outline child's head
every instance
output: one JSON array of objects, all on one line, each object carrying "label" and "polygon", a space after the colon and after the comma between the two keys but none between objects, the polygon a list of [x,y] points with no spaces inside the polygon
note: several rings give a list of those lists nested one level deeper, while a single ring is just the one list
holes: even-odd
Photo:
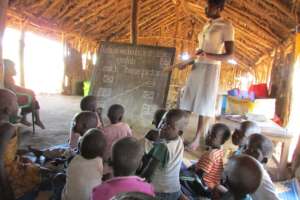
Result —
[{"label": "child's head", "polygon": [[5,77],[12,77],[16,75],[15,65],[14,62],[8,59],[4,59],[3,61],[4,65],[4,73]]},{"label": "child's head", "polygon": [[272,141],[266,137],[260,134],[254,134],[250,136],[249,136],[247,140],[245,150],[244,148],[244,153],[249,155],[253,157],[263,164],[266,164],[271,156],[272,155],[273,147]]},{"label": "child's head", "polygon": [[235,130],[232,136],[232,142],[233,144],[238,146],[243,145],[246,141],[247,137],[248,137],[253,134],[257,134],[261,133],[261,130],[255,122],[249,121],[245,121],[240,124],[240,128]]},{"label": "child's head", "polygon": [[136,138],[130,137],[126,137],[119,140],[113,145],[112,150],[112,166],[114,171],[114,175],[117,176],[127,176],[134,175],[136,171],[140,166],[141,162],[144,152],[142,146]]},{"label": "child's head", "polygon": [[103,157],[103,154],[106,146],[106,142],[105,138],[103,134],[99,129],[94,128],[89,130],[84,134],[82,141],[80,145],[80,152],[83,158],[84,157],[86,159],[93,159],[97,157]]},{"label": "child's head", "polygon": [[185,111],[178,109],[171,109],[165,114],[160,123],[159,128],[160,137],[161,139],[172,140],[176,139],[179,135],[181,135],[188,123],[188,113]]},{"label": "child's head", "polygon": [[244,197],[248,194],[254,193],[257,190],[260,185],[262,178],[262,171],[259,165],[256,160],[249,156],[245,155],[241,155],[239,156],[234,156],[229,159],[227,164],[224,170],[224,174],[226,177],[225,182],[226,180],[226,185],[227,185],[230,192],[234,195],[235,199],[239,199],[246,198]]},{"label": "child's head", "polygon": [[139,192],[127,192],[125,193],[121,193],[112,198],[112,200],[155,200],[156,198],[147,194],[146,194]]},{"label": "child's head", "polygon": [[11,91],[6,89],[0,89],[0,114],[1,118],[6,118],[13,117],[17,116],[18,109],[17,98],[15,94]]},{"label": "child's head", "polygon": [[94,96],[87,96],[82,98],[80,103],[80,107],[82,111],[89,111],[96,112],[97,108],[97,98]]},{"label": "child's head", "polygon": [[209,146],[215,148],[219,148],[229,139],[230,135],[230,130],[227,125],[220,123],[216,123],[218,124],[214,124],[211,129],[208,133],[205,140],[207,146]]},{"label": "child's head", "polygon": [[83,111],[75,115],[73,122],[73,130],[78,133],[82,136],[83,136],[86,131],[92,128],[96,128],[98,124],[98,118],[96,113],[95,112],[87,111]]},{"label": "child's head", "polygon": [[108,111],[107,115],[109,119],[112,124],[115,124],[122,121],[124,113],[125,113],[125,111],[122,105],[116,104],[115,104],[111,106]]},{"label": "child's head", "polygon": [[160,109],[156,111],[154,115],[154,117],[152,122],[153,126],[154,124],[157,129],[158,127],[160,122],[166,112],[166,110],[164,109]]}]

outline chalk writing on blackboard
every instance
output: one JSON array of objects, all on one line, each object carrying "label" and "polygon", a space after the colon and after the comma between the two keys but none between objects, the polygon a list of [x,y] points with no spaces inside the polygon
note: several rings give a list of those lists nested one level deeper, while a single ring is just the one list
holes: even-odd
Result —
[{"label": "chalk writing on blackboard", "polygon": [[92,81],[91,94],[96,95],[100,105],[104,108],[104,113],[113,103],[119,103],[123,105],[126,111],[125,118],[129,120],[141,125],[145,124],[150,125],[154,113],[156,109],[164,107],[166,102],[168,91],[170,78],[170,74],[162,72],[163,67],[167,65],[172,65],[173,59],[174,59],[175,49],[173,48],[146,46],[138,46],[127,44],[122,44],[105,42],[100,45],[98,58],[93,75]]},{"label": "chalk writing on blackboard", "polygon": [[155,92],[153,91],[144,91],[142,96],[144,97],[142,98],[153,101],[154,100]]},{"label": "chalk writing on blackboard", "polygon": [[116,66],[103,66],[103,71],[106,72],[116,72]]},{"label": "chalk writing on blackboard", "polygon": [[110,97],[112,93],[112,88],[104,88],[100,87],[98,90],[97,96],[102,97]]},{"label": "chalk writing on blackboard", "polygon": [[103,77],[103,83],[105,83],[112,84],[114,81],[114,76],[113,75],[109,75],[105,74]]}]

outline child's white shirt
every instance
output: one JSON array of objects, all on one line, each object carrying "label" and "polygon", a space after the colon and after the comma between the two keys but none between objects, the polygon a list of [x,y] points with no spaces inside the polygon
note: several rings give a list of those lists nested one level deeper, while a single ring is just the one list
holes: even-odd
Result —
[{"label": "child's white shirt", "polygon": [[101,184],[102,183],[103,167],[102,158],[98,157],[93,159],[85,159],[80,155],[76,155],[73,159],[69,165],[67,171],[67,178],[65,187],[62,194],[62,200],[89,200],[93,188]]},{"label": "child's white shirt", "polygon": [[[164,168],[159,167],[156,169],[152,178],[152,182],[151,182],[155,189],[155,192],[162,193],[171,193],[180,191],[180,184],[179,175],[182,162],[183,159],[184,147],[183,141],[181,137],[178,137],[178,139],[171,141],[164,142],[169,152],[169,161],[166,167]],[[151,146],[151,142],[147,145]]]},{"label": "child's white shirt", "polygon": [[280,200],[277,193],[275,189],[275,187],[271,179],[269,174],[262,164],[260,164],[262,169],[263,175],[261,184],[255,193],[251,194],[251,196],[252,200]]}]

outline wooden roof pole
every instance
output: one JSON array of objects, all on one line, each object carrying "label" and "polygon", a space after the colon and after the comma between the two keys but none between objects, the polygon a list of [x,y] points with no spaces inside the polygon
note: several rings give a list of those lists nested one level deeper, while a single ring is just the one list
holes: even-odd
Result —
[{"label": "wooden roof pole", "polygon": [[25,87],[25,66],[24,59],[25,51],[24,53],[25,47],[25,26],[23,22],[22,23],[21,28],[20,45],[19,55],[20,63],[20,85],[23,87]]},{"label": "wooden roof pole", "polygon": [[138,13],[138,0],[131,0],[131,43],[135,45],[137,44],[138,27],[137,19]]},{"label": "wooden roof pole", "polygon": [[2,39],[5,27],[5,23],[6,11],[8,4],[8,0],[0,0],[0,87],[1,89],[4,85],[4,76],[3,78],[4,73],[3,68],[2,51]]}]

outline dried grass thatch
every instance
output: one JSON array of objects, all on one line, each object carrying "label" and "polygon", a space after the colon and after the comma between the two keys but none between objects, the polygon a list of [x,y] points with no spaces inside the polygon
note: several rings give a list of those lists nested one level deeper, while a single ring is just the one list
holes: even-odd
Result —
[{"label": "dried grass thatch", "polygon": [[[65,38],[76,48],[82,49],[97,45],[100,41],[107,40],[127,40],[130,35],[130,26],[131,0],[93,0],[77,1],[55,0],[9,0],[8,23],[16,25],[19,23],[25,23],[29,28],[58,37],[63,33]],[[277,46],[288,37],[292,29],[295,28],[299,14],[300,2],[295,0],[230,0],[225,9],[224,16],[232,21],[236,29],[236,56],[241,64],[247,66],[254,66],[259,58],[269,53]],[[153,41],[152,44],[156,44],[160,40],[169,38],[172,47],[179,43],[184,43],[184,46],[197,43],[197,34],[201,29],[206,20],[204,16],[204,0],[139,0],[138,5],[139,9],[138,20],[139,43]]]},{"label": "dried grass thatch", "polygon": [[[8,18],[7,23],[12,26],[23,27],[27,29],[42,33],[50,37],[62,39],[70,46],[81,52],[95,52],[101,41],[109,41],[130,42],[130,32],[131,0],[86,0],[82,1],[68,0],[9,0]],[[237,86],[238,82],[235,78],[242,74],[249,72],[255,75],[257,82],[265,82],[269,79],[274,56],[274,49],[278,47],[291,36],[293,31],[298,23],[298,19],[300,15],[300,0],[228,0],[223,16],[232,21],[236,29],[236,47],[235,56],[239,65],[235,67],[225,64],[222,69],[221,78],[221,86],[224,90]],[[197,46],[197,35],[201,30],[206,20],[204,13],[205,0],[138,0],[138,44],[143,44],[176,47],[177,53],[188,52],[192,54]],[[190,69],[182,71],[173,71],[170,94],[171,99],[175,99],[180,88],[184,84]]]}]

